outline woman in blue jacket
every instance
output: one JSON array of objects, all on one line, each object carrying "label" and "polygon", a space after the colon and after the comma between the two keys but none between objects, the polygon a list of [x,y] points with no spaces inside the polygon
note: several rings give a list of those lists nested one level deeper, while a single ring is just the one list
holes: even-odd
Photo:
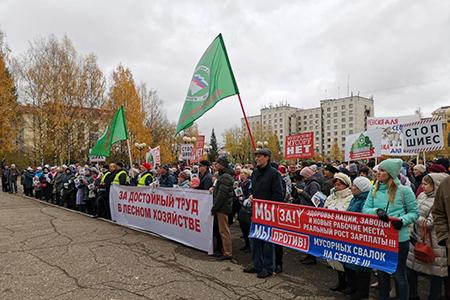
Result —
[{"label": "woman in blue jacket", "polygon": [[[409,288],[406,275],[406,262],[409,249],[409,243],[410,235],[408,226],[414,222],[418,217],[418,209],[414,193],[410,187],[402,186],[398,178],[402,164],[402,159],[387,159],[380,163],[377,175],[377,181],[369,193],[362,212],[369,214],[377,214],[380,220],[387,222],[391,222],[393,227],[399,231],[399,241],[398,262],[396,271],[393,275],[396,286],[397,299],[402,300],[409,300]],[[379,299],[384,300],[389,300],[390,282],[391,275],[385,272],[378,271],[379,291]],[[397,218],[397,220],[390,220],[390,217]]]}]

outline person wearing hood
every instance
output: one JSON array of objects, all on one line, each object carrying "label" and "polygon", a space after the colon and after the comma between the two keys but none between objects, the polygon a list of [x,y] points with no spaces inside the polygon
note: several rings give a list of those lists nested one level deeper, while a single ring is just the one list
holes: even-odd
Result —
[{"label": "person wearing hood", "polygon": [[[409,300],[409,287],[406,275],[406,262],[409,249],[409,242],[410,238],[409,225],[415,222],[419,216],[415,195],[410,187],[402,186],[398,178],[402,164],[402,159],[386,159],[379,164],[377,175],[377,181],[371,189],[367,198],[362,212],[368,214],[373,214],[377,215],[379,219],[385,222],[390,222],[394,229],[399,230],[398,251],[398,261],[396,271],[392,274],[382,271],[378,271],[379,295],[379,300],[388,300],[389,298],[391,276],[393,277],[396,284],[397,299],[402,300]],[[391,221],[391,217],[397,219]]]},{"label": "person wearing hood", "polygon": [[[350,300],[358,300],[369,297],[370,282],[371,274],[371,269],[346,263],[344,266],[345,271],[347,275],[348,287],[344,290],[344,294],[350,295]],[[362,210],[372,185],[371,181],[366,177],[361,176],[355,178],[351,187],[351,191],[353,196],[348,206],[347,211],[361,213]]]},{"label": "person wearing hood", "polygon": [[[327,198],[324,204],[324,208],[332,210],[345,211],[348,209],[350,202],[353,197],[351,189],[352,183],[350,177],[343,173],[336,173],[333,180],[334,184],[334,190]],[[330,288],[333,291],[344,291],[348,286],[348,271],[344,269],[343,265],[339,262],[335,261],[327,261],[337,272],[338,278],[338,283],[334,286]]]},{"label": "person wearing hood", "polygon": [[[441,183],[448,175],[444,173],[430,173],[422,178],[423,192],[418,196],[417,201],[419,212],[419,218],[414,222],[412,232],[416,242],[420,242],[425,243],[432,248],[435,258],[434,262],[428,263],[418,260],[415,256],[413,247],[410,248],[407,261],[407,273],[410,292],[410,299],[419,299],[418,292],[418,274],[420,273],[429,275],[430,287],[428,299],[440,299],[443,278],[448,276],[447,256],[445,246],[438,245],[438,241],[431,211],[434,204],[436,192]],[[430,231],[430,236],[426,235],[425,228]]]},{"label": "person wearing hood", "polygon": [[180,172],[178,176],[178,186],[181,188],[190,188],[190,184],[191,184],[190,180],[191,176],[192,175],[190,170],[185,170],[181,172]]},{"label": "person wearing hood", "polygon": [[234,193],[234,171],[229,168],[229,161],[225,156],[217,158],[215,167],[219,175],[213,190],[213,205],[210,213],[217,219],[219,232],[222,242],[222,255],[218,257],[218,260],[230,260],[232,257],[232,242],[228,219],[228,215],[232,212],[233,199]]},{"label": "person wearing hood", "polygon": [[54,200],[57,205],[61,205],[62,204],[61,197],[62,199],[61,191],[63,187],[63,181],[65,176],[63,167],[57,167],[57,171],[56,175],[54,179],[54,188],[53,192],[54,196]]},{"label": "person wearing hood", "polygon": [[23,181],[24,193],[26,196],[33,197],[33,181],[34,173],[32,168],[30,167],[29,166],[23,174]]},{"label": "person wearing hood", "polygon": [[417,198],[419,194],[423,192],[422,180],[425,175],[427,175],[426,168],[425,166],[421,164],[418,164],[413,167],[414,181],[415,179],[416,194],[415,192],[416,198]]},{"label": "person wearing hood", "polygon": [[324,177],[323,177],[322,173],[315,173],[314,170],[309,167],[305,167],[300,171],[300,175],[305,179],[305,189],[298,189],[297,191],[299,195],[300,201],[298,204],[306,205],[310,206],[314,206],[311,200],[315,193],[321,190],[321,183],[325,181]]}]

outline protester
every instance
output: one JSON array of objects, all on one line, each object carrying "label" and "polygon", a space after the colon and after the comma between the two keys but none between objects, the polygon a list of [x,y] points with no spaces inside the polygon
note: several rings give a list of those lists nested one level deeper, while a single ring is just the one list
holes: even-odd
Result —
[{"label": "protester", "polygon": [[41,199],[43,199],[48,202],[50,202],[52,197],[52,187],[51,183],[53,178],[48,167],[45,167],[41,170],[43,171],[39,178],[39,180],[41,191]]},{"label": "protester", "polygon": [[[350,177],[342,173],[336,173],[333,180],[334,186],[334,190],[327,198],[323,207],[333,210],[345,211],[347,210],[351,200],[353,197],[351,189],[352,183]],[[337,272],[338,277],[338,281],[336,285],[330,288],[333,291],[343,291],[347,288],[348,284],[348,280],[347,279],[349,271],[345,270],[342,264],[336,261],[329,261],[329,263]]]},{"label": "protester", "polygon": [[9,186],[9,193],[17,193],[17,180],[20,175],[20,171],[17,169],[15,164],[11,164],[11,166],[9,170],[9,176],[8,180]]},{"label": "protester", "polygon": [[285,190],[284,195],[284,202],[289,202],[291,201],[292,185],[291,179],[289,175],[285,166],[283,165],[279,165],[278,167],[278,171],[279,171],[281,176],[284,181]]},{"label": "protester", "polygon": [[[369,297],[370,280],[371,274],[371,269],[347,263],[343,265],[347,275],[348,286],[342,293],[349,295],[351,300],[358,300]],[[351,189],[353,196],[348,206],[347,211],[361,213],[366,200],[372,185],[370,180],[366,177],[361,176],[354,179]]]},{"label": "protester", "polygon": [[410,291],[410,299],[419,299],[418,292],[418,274],[421,273],[429,275],[430,285],[430,289],[428,295],[428,299],[437,299],[440,297],[443,278],[448,276],[447,256],[445,247],[440,245],[439,247],[431,211],[435,198],[436,191],[442,182],[448,175],[444,173],[430,173],[422,178],[423,192],[418,196],[417,201],[419,212],[419,218],[415,221],[412,232],[414,239],[413,244],[419,242],[427,244],[432,250],[435,256],[434,262],[429,263],[423,262],[415,257],[414,251],[414,247],[410,247],[407,263],[407,272]]},{"label": "protester", "polygon": [[30,167],[28,167],[23,174],[23,183],[24,193],[26,196],[33,197],[33,181],[34,173],[32,168]]},{"label": "protester", "polygon": [[178,176],[178,187],[185,188],[190,188],[191,183],[190,180],[192,174],[191,171],[187,170],[183,170],[185,171],[180,172]]},{"label": "protester", "polygon": [[327,164],[323,170],[324,180],[321,185],[322,187],[321,191],[327,196],[329,196],[331,191],[334,186],[333,180],[336,173],[339,173],[339,170],[333,166],[329,164]]},{"label": "protester", "polygon": [[423,192],[422,180],[425,175],[427,175],[426,168],[425,166],[421,164],[418,164],[414,166],[413,170],[414,178],[416,189],[416,194],[415,192],[416,198],[417,198],[420,193]]},{"label": "protester", "polygon": [[57,172],[55,177],[54,178],[53,183],[54,181],[53,190],[53,199],[55,203],[56,204],[60,205],[62,203],[61,198],[62,198],[61,191],[63,187],[64,172],[64,168],[62,167],[58,167],[56,170]]},{"label": "protester", "polygon": [[233,200],[234,171],[229,168],[229,160],[225,157],[219,157],[216,161],[215,167],[219,175],[213,191],[213,205],[211,211],[211,213],[217,220],[223,248],[222,251],[222,255],[217,258],[220,260],[228,260],[232,258],[232,246],[231,235],[228,222],[228,215],[231,213]]},{"label": "protester", "polygon": [[[409,244],[410,236],[408,226],[417,220],[418,216],[418,210],[414,194],[410,188],[402,186],[398,178],[402,164],[402,159],[387,159],[380,163],[377,175],[377,181],[370,191],[362,212],[369,214],[374,214],[378,215],[379,219],[385,222],[389,222],[391,217],[399,218],[391,222],[391,226],[399,231],[399,248],[397,269],[393,275],[396,286],[397,298],[400,300],[405,300],[409,299],[409,288],[406,275],[406,261],[409,249]],[[379,291],[379,299],[384,300],[389,300],[390,284],[391,275],[382,271],[378,271]]]},{"label": "protester", "polygon": [[96,217],[110,218],[109,203],[109,195],[110,187],[112,183],[114,177],[113,176],[116,166],[113,162],[109,165],[103,165],[103,175],[100,180],[97,191],[97,195],[96,199],[97,205],[97,215],[93,216]]},{"label": "protester", "polygon": [[247,201],[252,193],[251,176],[253,172],[249,169],[245,168],[241,170],[240,177],[241,181],[239,182],[240,194],[238,198],[242,205],[240,210],[238,214],[238,219],[241,230],[245,244],[240,250],[241,250],[247,253],[251,251],[250,244],[249,235],[250,231],[251,221],[252,212],[251,207]]},{"label": "protester", "polygon": [[212,187],[213,183],[212,175],[210,171],[210,169],[211,163],[207,160],[201,160],[199,164],[199,176],[200,182],[196,189],[203,190],[208,190]]},{"label": "protester", "polygon": [[[268,149],[264,148],[256,150],[255,154],[256,168],[252,175],[252,194],[249,199],[251,204],[252,198],[282,202],[283,198],[282,178],[278,171],[271,166],[270,163],[272,152]],[[282,268],[282,261],[275,261],[275,266],[273,265],[274,257],[274,248],[272,244],[258,239],[252,239],[252,259],[253,265],[244,269],[244,272],[251,273],[257,273],[257,278],[267,278],[275,271],[281,272]]]},{"label": "protester", "polygon": [[4,162],[3,160],[2,163],[2,174],[1,178],[2,186],[2,191],[5,192],[9,192],[10,187],[9,184],[9,167],[3,164]]},{"label": "protester", "polygon": [[159,186],[164,187],[173,187],[176,183],[176,178],[169,172],[169,168],[168,165],[161,165],[158,171],[159,176],[158,177]]},{"label": "protester", "polygon": [[140,167],[141,173],[137,176],[136,180],[137,186],[141,187],[142,186],[150,186],[154,179],[151,170],[151,165],[148,163],[142,163]]},{"label": "protester", "polygon": [[305,184],[306,184],[304,189],[298,189],[297,192],[299,193],[300,201],[298,204],[313,206],[314,205],[311,200],[315,193],[321,190],[321,182],[324,182],[324,176],[320,173],[316,173],[309,167],[305,167],[301,170],[300,174],[305,180]]}]

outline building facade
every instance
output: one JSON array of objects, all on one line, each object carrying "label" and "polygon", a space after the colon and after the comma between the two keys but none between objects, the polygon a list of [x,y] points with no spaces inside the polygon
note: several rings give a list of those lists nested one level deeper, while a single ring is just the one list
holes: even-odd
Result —
[{"label": "building facade", "polygon": [[[248,118],[252,131],[273,132],[278,136],[280,145],[284,153],[284,143],[286,136],[302,132],[310,131],[314,132],[315,147],[316,151],[323,155],[330,156],[332,146],[335,142],[343,150],[345,146],[345,137],[350,134],[361,132],[366,130],[367,126],[367,117],[374,117],[374,100],[371,98],[353,96],[336,99],[328,99],[320,101],[320,107],[306,109],[293,107],[286,104],[274,106],[262,107],[260,115],[252,116]],[[245,122],[242,118],[242,126],[246,131]]]}]

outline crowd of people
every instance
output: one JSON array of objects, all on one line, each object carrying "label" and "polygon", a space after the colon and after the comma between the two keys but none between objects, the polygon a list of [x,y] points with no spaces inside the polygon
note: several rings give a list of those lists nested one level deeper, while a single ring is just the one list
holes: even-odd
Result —
[{"label": "crowd of people", "polygon": [[[399,231],[399,248],[397,271],[393,274],[376,271],[379,299],[387,299],[395,294],[398,299],[418,299],[418,274],[426,274],[430,281],[428,299],[440,299],[443,285],[448,286],[448,266],[450,262],[447,247],[450,219],[450,161],[444,158],[426,163],[414,160],[386,159],[377,164],[372,159],[366,163],[358,162],[347,163],[336,161],[324,164],[305,160],[300,164],[278,164],[271,160],[270,149],[256,149],[254,164],[231,164],[225,155],[212,162],[205,160],[189,165],[183,162],[178,164],[153,166],[147,163],[138,164],[128,167],[121,163],[112,163],[108,165],[81,165],[77,163],[70,165],[29,167],[21,173],[13,163],[9,166],[3,164],[1,169],[2,187],[3,192],[16,193],[18,180],[22,184],[25,195],[90,214],[94,217],[110,218],[109,191],[112,184],[208,190],[214,195],[211,213],[214,217],[214,254],[218,260],[231,260],[233,253],[230,225],[237,221],[242,232],[243,243],[240,249],[252,256],[252,264],[242,271],[254,274],[259,278],[265,278],[283,271],[283,247],[260,240],[249,238],[251,223],[253,198],[312,206],[320,206],[328,209],[377,215],[380,220],[391,223],[394,228]],[[368,297],[373,271],[367,268],[328,260],[329,265],[336,271],[337,285],[330,287],[333,291],[344,293],[354,300]],[[426,244],[432,251],[434,258],[426,261],[414,253],[416,243]],[[307,254],[301,261],[303,265],[315,265],[318,258]]]}]

